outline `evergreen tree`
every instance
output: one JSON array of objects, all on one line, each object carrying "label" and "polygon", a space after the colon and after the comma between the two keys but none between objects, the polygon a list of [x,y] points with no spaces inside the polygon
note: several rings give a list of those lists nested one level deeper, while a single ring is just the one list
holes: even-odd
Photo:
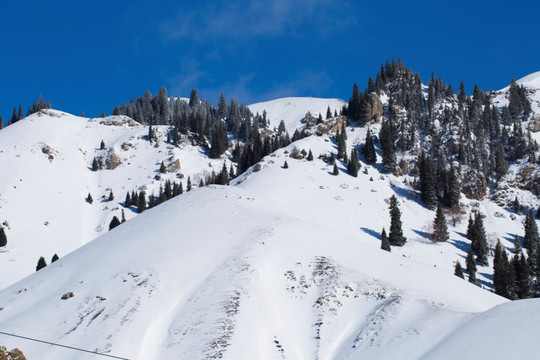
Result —
[{"label": "evergreen tree", "polygon": [[126,222],[125,213],[124,214],[124,209],[122,209],[121,212],[121,223],[122,223]]},{"label": "evergreen tree", "polygon": [[159,173],[164,174],[166,173],[166,168],[163,161],[162,161],[160,165]]},{"label": "evergreen tree", "polygon": [[129,190],[126,194],[125,200],[124,202],[124,206],[129,208],[131,205],[132,204],[130,195]]},{"label": "evergreen tree", "polygon": [[357,177],[360,166],[360,164],[357,151],[353,148],[351,151],[351,154],[350,159],[347,166],[347,170],[350,175],[354,177]]},{"label": "evergreen tree", "polygon": [[327,108],[326,118],[327,120],[331,118],[332,118],[332,114],[329,105]]},{"label": "evergreen tree", "polygon": [[108,201],[113,201],[114,199],[114,195],[112,190],[111,190],[108,197]]},{"label": "evergreen tree", "polygon": [[488,260],[487,256],[488,250],[487,242],[483,220],[479,212],[478,211],[475,215],[474,221],[470,230],[469,227],[467,233],[468,237],[471,242],[471,247],[472,251],[476,256],[476,263],[483,266],[488,266]]},{"label": "evergreen tree", "polygon": [[514,200],[512,208],[513,208],[514,213],[519,214],[520,214],[521,210],[521,206],[517,197],[517,195]]},{"label": "evergreen tree", "polygon": [[102,140],[100,144],[100,150],[104,150],[105,148],[105,144],[103,140]]},{"label": "evergreen tree", "polygon": [[396,165],[396,159],[394,145],[394,137],[392,125],[390,120],[386,120],[388,121],[383,121],[379,135],[381,146],[383,152],[382,161],[382,169],[381,169],[383,173],[394,173]]},{"label": "evergreen tree", "polygon": [[443,242],[449,240],[449,235],[446,220],[440,202],[437,206],[436,215],[433,226],[432,241],[437,242]]},{"label": "evergreen tree", "polygon": [[338,143],[337,148],[337,158],[340,159],[344,159],[346,156],[346,134],[345,129],[341,129],[343,130],[336,133],[336,138]]},{"label": "evergreen tree", "polygon": [[89,192],[87,198],[86,196],[86,201],[90,204],[91,204],[93,203],[93,199],[90,193]]},{"label": "evergreen tree", "polygon": [[518,260],[514,261],[514,265],[516,272],[516,277],[518,293],[518,298],[523,299],[529,298],[533,296],[532,289],[530,283],[530,278],[531,270],[527,261],[523,253],[521,253]]},{"label": "evergreen tree", "polygon": [[388,239],[388,237],[384,228],[383,229],[381,235],[381,249],[386,251],[391,252],[391,248],[390,243]]},{"label": "evergreen tree", "polygon": [[435,175],[434,166],[432,159],[421,152],[418,163],[419,163],[420,187],[420,197],[422,201],[428,209],[432,210],[436,208],[438,202],[437,195],[437,179]]},{"label": "evergreen tree", "polygon": [[530,210],[525,219],[524,228],[524,246],[528,251],[530,257],[530,251],[534,251],[538,246],[540,242],[540,237],[538,229],[535,218],[534,218],[532,210]]},{"label": "evergreen tree", "polygon": [[46,261],[44,257],[40,257],[37,264],[36,269],[36,271],[38,271],[47,266],[47,265]]},{"label": "evergreen tree", "polygon": [[376,154],[374,145],[370,130],[369,127],[366,136],[365,144],[363,150],[364,157],[367,164],[372,165],[376,162]]},{"label": "evergreen tree", "polygon": [[191,181],[190,176],[188,176],[187,185],[186,191],[188,192],[192,190],[192,185]]},{"label": "evergreen tree", "polygon": [[445,198],[446,202],[450,208],[459,206],[459,200],[461,195],[460,184],[458,177],[454,169],[452,161],[451,163],[450,171],[448,173],[448,190],[445,194],[446,196]]},{"label": "evergreen tree", "polygon": [[140,192],[138,196],[137,207],[137,213],[141,213],[145,211],[147,209],[147,205],[146,194],[144,190]]},{"label": "evergreen tree", "polygon": [[333,171],[333,175],[339,175],[339,167],[338,169],[337,164],[334,164]]},{"label": "evergreen tree", "polygon": [[309,161],[313,161],[314,159],[313,154],[311,150],[311,148],[308,153],[307,160]]},{"label": "evergreen tree", "polygon": [[117,216],[113,216],[113,217],[109,225],[109,231],[113,229],[119,225],[121,224],[121,223]]},{"label": "evergreen tree", "polygon": [[454,275],[459,277],[463,279],[464,279],[464,276],[461,264],[460,264],[459,260],[457,261],[456,262]]},{"label": "evergreen tree", "polygon": [[7,244],[7,236],[3,227],[0,227],[0,247],[5,247]]},{"label": "evergreen tree", "polygon": [[469,249],[466,260],[466,269],[468,273],[468,281],[474,284],[477,284],[476,273],[477,269],[476,267],[476,263],[474,259],[472,249]]},{"label": "evergreen tree", "polygon": [[59,256],[55,253],[51,259],[51,263],[53,263],[57,261],[58,259],[59,261]]},{"label": "evergreen tree", "polygon": [[507,256],[505,251],[499,240],[495,248],[493,271],[493,284],[495,289],[495,293],[501,296],[509,298],[508,287],[509,287],[508,280],[508,270],[509,264]]},{"label": "evergreen tree", "polygon": [[285,161],[283,167],[284,169],[288,169],[289,166],[288,165],[287,161]]},{"label": "evergreen tree", "polygon": [[101,118],[104,118],[105,117],[105,113],[103,110],[100,115]]},{"label": "evergreen tree", "polygon": [[514,241],[514,249],[513,251],[516,256],[522,252],[521,242],[518,236],[516,235],[515,234]]},{"label": "evergreen tree", "polygon": [[189,102],[189,107],[191,108],[198,107],[200,104],[200,102],[198,94],[198,89],[192,89],[191,92]]},{"label": "evergreen tree", "polygon": [[92,171],[96,171],[99,170],[99,164],[96,157],[94,157],[92,163]]},{"label": "evergreen tree", "polygon": [[403,235],[401,217],[401,213],[398,206],[398,202],[396,196],[392,195],[390,199],[390,205],[389,205],[391,221],[389,237],[389,241],[391,245],[396,246],[402,246],[406,243],[406,239]]}]

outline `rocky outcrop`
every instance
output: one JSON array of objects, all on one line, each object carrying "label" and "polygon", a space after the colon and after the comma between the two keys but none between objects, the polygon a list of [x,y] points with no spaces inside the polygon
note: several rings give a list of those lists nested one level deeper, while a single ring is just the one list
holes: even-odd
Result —
[{"label": "rocky outcrop", "polygon": [[463,176],[463,180],[461,185],[463,194],[469,199],[480,200],[486,195],[487,191],[487,181],[484,175],[475,172],[469,169]]},{"label": "rocky outcrop", "polygon": [[380,122],[384,113],[384,110],[383,105],[379,98],[377,96],[371,95],[370,97],[369,104],[370,120],[374,120],[376,123]]},{"label": "rocky outcrop", "polygon": [[122,164],[122,160],[113,147],[102,151],[100,155],[95,158],[98,164],[98,169],[104,169],[111,170],[116,168]]}]

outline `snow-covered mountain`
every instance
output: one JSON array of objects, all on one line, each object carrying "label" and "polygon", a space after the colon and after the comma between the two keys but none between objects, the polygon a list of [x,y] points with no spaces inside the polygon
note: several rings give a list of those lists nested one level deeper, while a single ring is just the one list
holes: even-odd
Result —
[{"label": "snow-covered mountain", "polygon": [[[229,151],[219,159],[209,159],[206,149],[187,140],[175,147],[167,141],[167,126],[155,126],[151,141],[148,128],[122,116],[94,119],[81,118],[53,110],[43,110],[0,131],[0,164],[9,169],[0,180],[0,215],[9,240],[0,255],[0,289],[0,328],[11,333],[130,359],[250,359],[255,358],[310,359],[437,359],[453,355],[459,346],[465,359],[470,334],[483,333],[501,338],[497,327],[509,316],[526,327],[532,337],[538,336],[537,300],[512,302],[492,293],[493,273],[491,266],[478,266],[479,287],[453,275],[456,260],[463,264],[470,245],[466,237],[468,215],[477,210],[483,215],[490,247],[498,240],[510,251],[515,234],[523,234],[523,217],[497,205],[489,196],[477,201],[461,197],[461,211],[449,224],[450,240],[434,244],[430,239],[435,212],[427,209],[419,200],[413,176],[382,174],[380,162],[372,166],[363,163],[357,178],[346,173],[346,164],[338,161],[339,176],[323,157],[337,151],[332,133],[306,137],[272,153],[226,186],[196,187],[206,174],[232,164]],[[266,112],[272,129],[283,120],[289,133],[306,125],[299,123],[308,111],[316,117],[340,109],[346,103],[337,99],[286,98],[248,106],[253,114]],[[185,182],[189,175],[195,188],[139,215],[123,206],[125,193],[137,189],[157,193],[166,180]],[[22,349],[29,359],[95,359],[99,356],[7,337],[2,343]],[[389,253],[380,249],[380,230],[389,228],[388,198],[397,195],[407,243]],[[493,358],[503,343],[511,343],[519,358],[532,354],[534,342],[520,337],[521,333],[506,333],[504,341],[486,340],[474,358]],[[367,127],[347,127],[347,153],[365,142]],[[56,252],[62,258],[31,276],[39,256],[50,258]],[[101,157],[113,161],[111,168],[92,172],[92,160]],[[107,232],[112,216],[121,216],[122,208],[128,221]],[[522,197],[530,207],[539,205],[537,196],[523,189]],[[382,124],[373,121],[369,130],[376,135]],[[315,159],[309,162],[302,152],[311,150]],[[95,200],[91,205],[84,200],[89,192]],[[169,171],[158,174],[162,161]],[[115,200],[107,200],[112,190]]]},{"label": "snow-covered mountain", "polygon": [[[380,250],[377,234],[387,221],[385,197],[407,190],[392,185],[394,178],[370,179],[374,173],[353,178],[345,174],[333,176],[323,161],[293,160],[284,153],[290,149],[284,149],[265,159],[261,170],[244,175],[231,186],[213,186],[186,193],[140,215],[1,293],[0,325],[9,331],[133,359],[281,358],[356,358],[366,356],[376,358],[418,358],[479,311],[507,301],[452,275],[452,260],[459,256],[460,236],[453,231],[451,243],[439,245],[427,243],[421,230],[429,213],[412,199],[401,203],[409,245],[391,254]],[[29,357],[85,359],[89,356],[11,340],[9,344],[24,349]],[[311,146],[315,153],[331,148],[331,143],[317,137],[292,146]],[[287,170],[280,166],[286,158],[290,164]],[[62,296],[71,292],[73,296],[63,301]],[[452,257],[444,267],[445,257]]]}]

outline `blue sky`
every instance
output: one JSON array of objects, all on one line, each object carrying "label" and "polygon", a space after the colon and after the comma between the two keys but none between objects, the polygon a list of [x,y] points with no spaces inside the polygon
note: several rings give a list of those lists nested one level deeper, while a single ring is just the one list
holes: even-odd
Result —
[{"label": "blue sky", "polygon": [[462,79],[470,92],[475,83],[483,89],[498,89],[507,85],[511,77],[518,78],[540,69],[540,6],[537,1],[500,2],[496,1],[384,1],[305,0],[265,2],[250,0],[207,1],[99,1],[88,2],[68,1],[27,1],[3,3],[0,18],[0,113],[7,122],[14,107],[22,103],[24,112],[42,94],[55,108],[77,114],[84,110],[86,116],[98,116],[103,109],[109,115],[114,106],[144,93],[147,88],[154,94],[164,85],[170,95],[188,97],[192,88],[198,88],[201,97],[215,104],[222,92],[228,99],[235,97],[247,104],[287,96],[335,97],[348,100],[354,81],[363,89],[369,76],[375,76],[385,59],[400,58],[427,82],[432,70],[456,88]]}]

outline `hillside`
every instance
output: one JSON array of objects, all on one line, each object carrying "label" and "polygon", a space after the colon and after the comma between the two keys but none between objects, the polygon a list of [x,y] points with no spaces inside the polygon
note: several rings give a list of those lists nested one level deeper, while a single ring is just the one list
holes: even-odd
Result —
[{"label": "hillside", "polygon": [[[505,268],[506,293],[496,292],[513,299],[540,295],[539,239],[523,239],[526,214],[540,207],[540,149],[537,143],[538,75],[532,74],[495,93],[478,90],[470,97],[433,77],[426,85],[399,61],[386,64],[362,94],[355,83],[349,104],[337,99],[287,98],[245,106],[232,99],[215,107],[198,99],[195,89],[190,100],[167,98],[163,87],[155,98],[149,94],[114,109],[117,116],[89,120],[54,110],[42,110],[0,131],[0,164],[9,169],[0,181],[0,218],[9,240],[0,252],[0,290],[0,327],[7,332],[130,359],[235,359],[268,358],[297,359],[434,359],[459,353],[466,358],[472,333],[491,336],[474,353],[477,358],[491,358],[496,354],[508,354],[507,344],[512,344],[518,357],[531,357],[531,342],[519,332],[538,336],[537,300],[513,302],[494,294],[499,276],[493,270],[495,244],[500,241],[508,258],[513,258],[516,236],[522,246],[533,240],[520,258]],[[135,206],[125,207],[125,193],[144,190],[152,201],[168,181],[181,183],[186,191],[188,176],[194,188],[138,215]],[[29,358],[93,359],[97,356],[6,337],[6,346],[22,348]],[[381,232],[390,228],[389,203],[395,194],[401,214],[405,246],[392,246],[391,253],[381,250]],[[467,252],[475,248],[478,286],[453,275],[457,260],[464,268]],[[432,241],[436,205],[443,204],[449,233],[447,242]],[[485,248],[468,240],[468,219],[481,219],[485,229]],[[34,274],[38,256],[49,258],[57,252],[61,259]],[[498,329],[508,316],[522,328],[502,334]],[[369,130],[374,147],[374,164],[364,155]],[[108,232],[113,215],[129,220]],[[358,155],[360,168],[356,177],[348,167]],[[277,130],[282,120],[288,133]],[[304,122],[307,111],[315,117]],[[148,127],[127,116],[144,120]],[[84,200],[90,192],[94,203]],[[481,249],[486,259],[482,266]]]},{"label": "hillside", "polygon": [[[357,358],[362,357],[393,358],[399,353],[405,358],[417,358],[474,314],[506,301],[454,276],[443,268],[423,263],[427,257],[449,249],[412,237],[404,251],[414,256],[402,256],[401,252],[388,253],[379,249],[379,241],[371,234],[378,229],[377,218],[386,211],[385,197],[393,191],[388,180],[375,181],[370,214],[362,218],[354,212],[366,198],[365,193],[357,189],[369,183],[368,175],[357,179],[345,175],[331,176],[321,161],[291,160],[290,169],[281,169],[285,150],[267,159],[262,170],[240,178],[235,186],[198,189],[178,197],[131,220],[28,278],[0,293],[0,325],[10,331],[123,357],[143,359],[272,358]],[[29,357],[87,359],[89,355],[7,339],[8,346],[24,348]],[[309,202],[304,200],[313,192],[313,187],[324,194]],[[402,206],[404,214],[416,203],[405,201]],[[411,236],[415,227],[424,224],[422,220],[406,232]],[[63,301],[61,296],[72,291],[74,296]],[[293,197],[303,189],[303,198]]]}]

